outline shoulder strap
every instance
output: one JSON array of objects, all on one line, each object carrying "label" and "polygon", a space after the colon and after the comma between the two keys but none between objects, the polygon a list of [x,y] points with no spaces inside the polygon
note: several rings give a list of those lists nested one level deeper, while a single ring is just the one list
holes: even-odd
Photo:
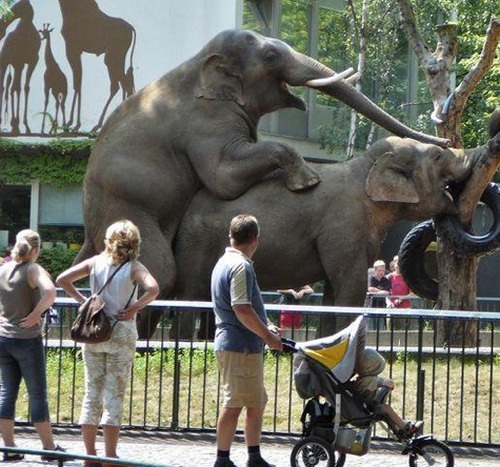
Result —
[{"label": "shoulder strap", "polygon": [[120,264],[116,270],[110,275],[104,284],[99,290],[100,291],[96,292],[96,295],[100,295],[104,289],[118,272],[128,261],[125,262]]},{"label": "shoulder strap", "polygon": [[137,288],[137,283],[135,283],[132,292],[124,308],[125,309],[129,307],[127,306],[129,306],[135,291]]}]

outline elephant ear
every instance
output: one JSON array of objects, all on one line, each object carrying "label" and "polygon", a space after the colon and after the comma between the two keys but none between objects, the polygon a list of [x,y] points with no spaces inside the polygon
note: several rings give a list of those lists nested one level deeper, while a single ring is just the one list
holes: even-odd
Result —
[{"label": "elephant ear", "polygon": [[201,72],[201,86],[196,96],[209,99],[235,100],[239,105],[244,105],[242,82],[242,76],[235,65],[232,65],[223,55],[215,54],[208,57],[203,64]]},{"label": "elephant ear", "polygon": [[374,201],[396,202],[403,203],[418,203],[420,199],[411,174],[412,169],[404,166],[398,163],[396,155],[391,152],[387,152],[376,158],[369,172],[366,180],[365,189],[368,196]]}]

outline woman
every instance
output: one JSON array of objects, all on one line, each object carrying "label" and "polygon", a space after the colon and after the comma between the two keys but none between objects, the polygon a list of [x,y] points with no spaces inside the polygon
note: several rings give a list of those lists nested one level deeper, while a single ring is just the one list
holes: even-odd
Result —
[{"label": "woman", "polygon": [[[98,290],[112,273],[121,266],[119,270],[100,295],[105,303],[104,311],[114,324],[110,340],[102,343],[83,345],[83,356],[85,368],[85,392],[80,420],[84,444],[88,455],[96,455],[96,434],[100,422],[103,430],[106,457],[118,458],[117,447],[123,410],[123,400],[135,353],[137,340],[136,315],[139,311],[157,297],[159,290],[157,282],[142,263],[138,262],[140,238],[139,229],[129,220],[121,220],[108,227],[104,241],[105,251],[74,266],[59,275],[56,282],[69,295],[80,303],[84,302],[85,296],[74,286],[74,282],[89,276],[92,294]],[[140,298],[136,298],[135,284],[139,285],[144,291]]]},{"label": "woman", "polygon": [[[36,429],[45,450],[65,451],[61,447],[54,444],[48,406],[44,348],[42,340],[40,324],[42,313],[53,304],[56,297],[56,291],[48,273],[36,262],[40,252],[40,238],[38,232],[27,229],[18,232],[12,254],[13,260],[4,263],[0,269],[0,430],[5,446],[14,447],[15,407],[21,380],[24,376],[29,398],[30,418]],[[4,453],[3,461],[15,461],[24,459],[24,455],[17,453]],[[57,457],[42,456],[42,460],[57,460]]]}]

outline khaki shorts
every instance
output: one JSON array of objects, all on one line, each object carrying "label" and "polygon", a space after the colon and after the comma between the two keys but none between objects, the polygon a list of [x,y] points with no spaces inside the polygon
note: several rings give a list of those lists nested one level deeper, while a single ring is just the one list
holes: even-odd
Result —
[{"label": "khaki shorts", "polygon": [[253,407],[263,408],[267,401],[267,394],[264,387],[264,371],[263,356],[261,353],[255,354],[249,354],[240,352],[224,351],[216,351],[219,370],[221,374],[224,393],[223,402],[223,407],[228,408]]}]

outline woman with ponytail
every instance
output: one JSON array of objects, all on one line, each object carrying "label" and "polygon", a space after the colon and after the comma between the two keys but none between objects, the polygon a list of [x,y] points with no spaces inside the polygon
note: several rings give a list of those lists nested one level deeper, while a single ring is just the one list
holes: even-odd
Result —
[{"label": "woman with ponytail", "polygon": [[[54,444],[48,406],[44,348],[42,340],[40,324],[42,313],[52,305],[56,297],[56,290],[48,273],[36,262],[40,252],[40,238],[38,233],[29,229],[18,232],[12,254],[13,260],[4,263],[0,269],[0,429],[5,447],[14,447],[15,408],[21,379],[24,378],[29,398],[30,419],[37,431],[44,449],[50,450],[65,451],[61,447]],[[17,461],[25,458],[22,454],[4,452],[3,461]],[[43,455],[41,460],[57,460],[57,456]]]},{"label": "woman with ponytail", "polygon": [[[114,325],[110,341],[94,344],[83,344],[83,356],[85,368],[85,392],[80,419],[83,440],[88,455],[96,455],[96,439],[98,424],[102,424],[106,457],[118,458],[117,447],[123,411],[123,401],[136,349],[137,332],[136,327],[136,314],[157,297],[159,290],[157,282],[142,263],[138,262],[140,239],[139,229],[129,220],[121,220],[108,227],[104,241],[105,251],[76,265],[59,275],[56,282],[70,296],[82,304],[86,297],[75,287],[74,282],[89,276],[91,292],[95,293],[118,268],[120,268],[101,294],[104,304],[104,311]],[[139,285],[143,292],[138,299],[135,285]],[[85,462],[86,466],[95,466],[93,462]]]}]

